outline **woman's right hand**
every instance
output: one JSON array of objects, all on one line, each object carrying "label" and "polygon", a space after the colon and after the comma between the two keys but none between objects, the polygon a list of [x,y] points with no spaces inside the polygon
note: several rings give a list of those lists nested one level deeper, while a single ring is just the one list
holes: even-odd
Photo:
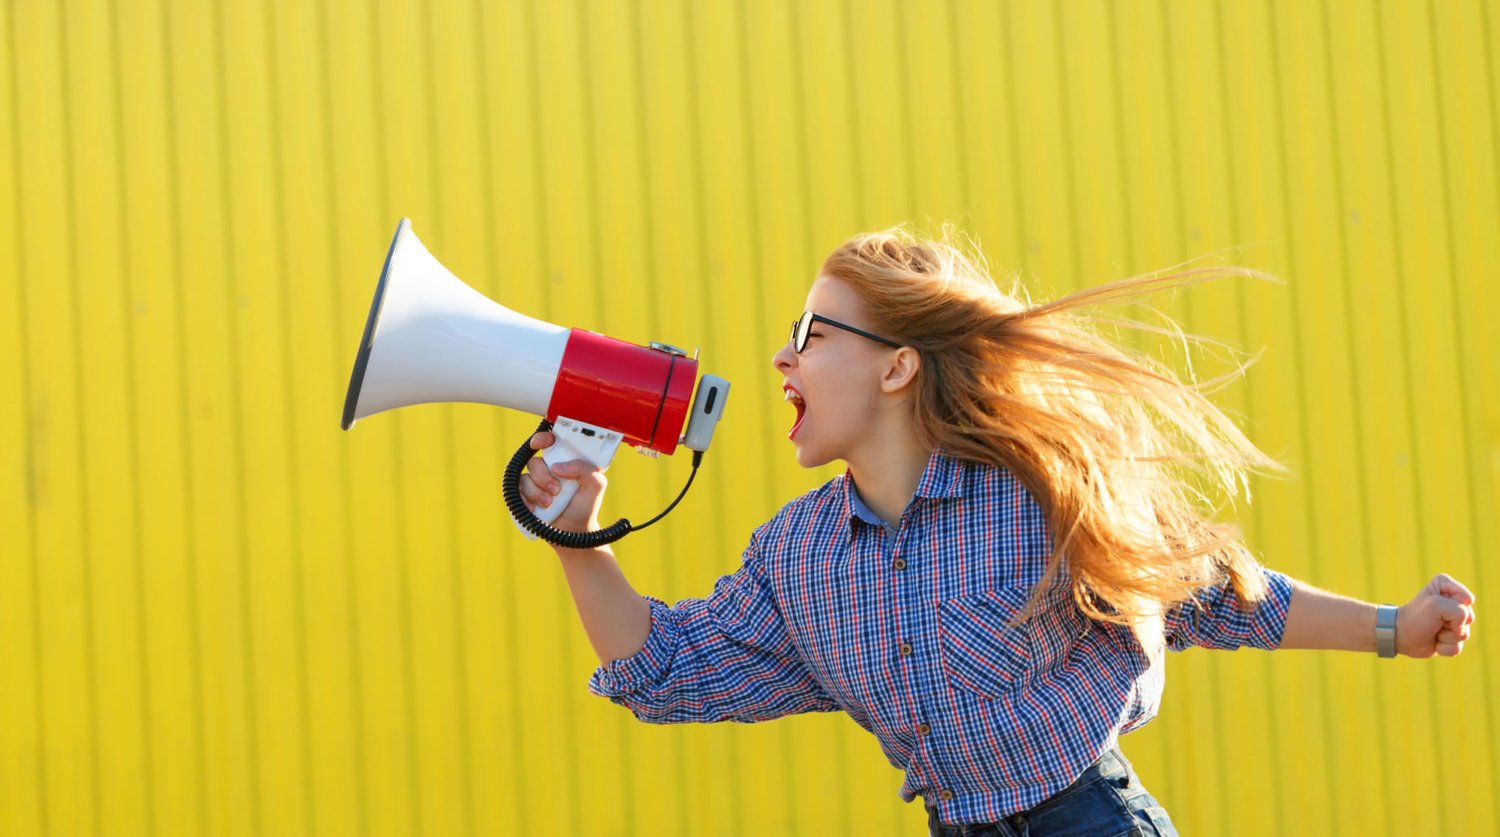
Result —
[{"label": "woman's right hand", "polygon": [[[550,507],[561,488],[560,478],[577,480],[579,486],[567,507],[550,525],[558,530],[574,532],[587,532],[599,529],[598,513],[608,482],[600,468],[585,460],[575,460],[561,463],[551,469],[541,457],[535,456],[528,462],[527,472],[522,474],[519,481],[520,493],[528,509],[535,513],[538,507]],[[533,435],[529,443],[533,450],[540,450],[555,444],[555,435],[549,432],[539,432]]]}]

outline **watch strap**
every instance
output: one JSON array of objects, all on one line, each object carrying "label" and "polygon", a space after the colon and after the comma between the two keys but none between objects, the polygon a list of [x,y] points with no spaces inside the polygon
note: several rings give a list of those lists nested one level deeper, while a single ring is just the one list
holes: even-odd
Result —
[{"label": "watch strap", "polygon": [[1397,607],[1393,605],[1378,605],[1377,610],[1377,617],[1375,633],[1377,655],[1382,658],[1396,658],[1396,627]]}]

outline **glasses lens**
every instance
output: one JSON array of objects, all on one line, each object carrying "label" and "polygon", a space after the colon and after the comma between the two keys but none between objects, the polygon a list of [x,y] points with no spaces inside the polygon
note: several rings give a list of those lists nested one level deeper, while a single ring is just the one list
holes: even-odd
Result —
[{"label": "glasses lens", "polygon": [[808,340],[809,333],[813,317],[813,312],[809,311],[804,311],[802,315],[794,325],[793,340],[794,348],[797,353],[801,353],[804,349]]}]

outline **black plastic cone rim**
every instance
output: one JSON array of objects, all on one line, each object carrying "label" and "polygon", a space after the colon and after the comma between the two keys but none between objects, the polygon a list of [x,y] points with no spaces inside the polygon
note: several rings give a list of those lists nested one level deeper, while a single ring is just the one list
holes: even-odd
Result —
[{"label": "black plastic cone rim", "polygon": [[373,343],[387,288],[391,264],[397,244],[403,231],[411,226],[408,218],[402,218],[392,239],[368,315],[346,395],[341,422],[342,429],[348,431],[355,422],[355,414]]}]

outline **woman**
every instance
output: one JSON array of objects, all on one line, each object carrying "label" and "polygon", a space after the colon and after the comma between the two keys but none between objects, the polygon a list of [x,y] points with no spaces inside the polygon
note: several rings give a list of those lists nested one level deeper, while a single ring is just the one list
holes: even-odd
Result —
[{"label": "woman", "polygon": [[[1034,306],[999,291],[982,267],[943,237],[927,240],[897,229],[853,237],[826,259],[788,342],[772,358],[797,417],[788,435],[804,468],[844,461],[847,473],[789,503],[752,534],[739,571],[720,579],[709,596],[668,605],[633,591],[609,550],[557,550],[585,629],[602,663],[589,686],[650,722],[763,720],[798,712],[843,710],[876,736],[890,761],[905,772],[902,798],[924,797],[933,835],[1176,833],[1117,749],[1118,737],[1155,717],[1163,686],[1163,650],[1199,646],[1375,650],[1392,611],[1322,591],[1255,564],[1232,525],[1212,521],[1203,491],[1211,484],[1233,496],[1249,472],[1277,470],[1195,386],[1105,340],[1078,309],[1203,280],[1213,269],[1133,279]],[[1459,654],[1471,633],[1473,595],[1441,574],[1395,613],[1394,650],[1413,657]],[[579,479],[581,488],[555,525],[577,531],[594,529],[606,480],[584,462],[549,468],[536,457],[521,488],[530,506],[549,505],[561,477]],[[551,445],[550,434],[537,434],[533,448]]]}]

